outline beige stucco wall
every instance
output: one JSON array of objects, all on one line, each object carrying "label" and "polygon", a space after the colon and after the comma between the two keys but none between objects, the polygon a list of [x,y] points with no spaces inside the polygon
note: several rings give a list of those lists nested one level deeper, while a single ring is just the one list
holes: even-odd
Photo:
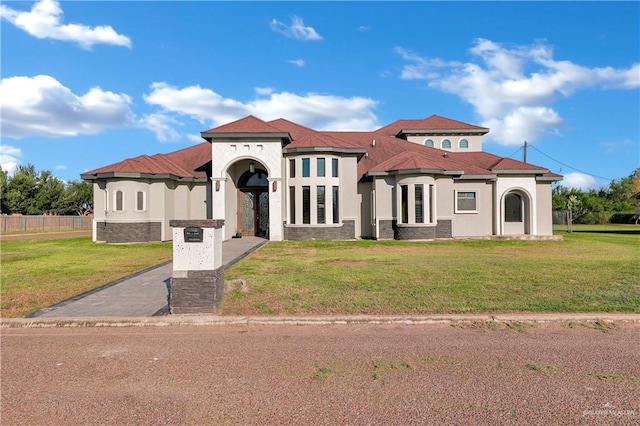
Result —
[{"label": "beige stucco wall", "polygon": [[[452,211],[454,219],[453,228],[453,237],[468,237],[489,236],[493,234],[493,185],[484,181],[455,181],[452,186],[451,190],[443,194],[442,197],[449,197],[451,201]],[[457,192],[476,192],[476,211],[472,212],[456,211],[456,206]]]},{"label": "beige stucco wall", "polygon": [[359,233],[361,238],[370,238],[375,236],[375,225],[373,221],[372,210],[372,198],[373,182],[362,182],[357,184],[358,190],[358,201],[360,204],[360,229]]},{"label": "beige stucco wall", "polygon": [[552,188],[550,183],[546,182],[544,183],[537,183],[536,187],[537,209],[537,235],[553,235],[552,202]]},{"label": "beige stucco wall", "polygon": [[[452,135],[422,136],[409,136],[406,137],[408,141],[422,145],[424,145],[426,140],[431,139],[434,143],[434,148],[442,149],[453,152],[478,152],[482,151],[482,136],[478,135],[468,136]],[[465,149],[459,148],[459,143],[462,139],[466,139],[469,143],[469,148]],[[448,138],[451,142],[451,149],[442,148],[442,141]]]}]

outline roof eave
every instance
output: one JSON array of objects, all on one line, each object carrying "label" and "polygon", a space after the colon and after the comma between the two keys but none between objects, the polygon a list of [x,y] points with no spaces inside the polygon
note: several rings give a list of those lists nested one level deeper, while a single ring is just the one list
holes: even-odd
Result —
[{"label": "roof eave", "polygon": [[563,180],[563,176],[536,176],[535,180],[538,182],[556,182],[561,181]]},{"label": "roof eave", "polygon": [[466,174],[453,178],[456,180],[488,180],[492,181],[497,179],[497,175],[493,174],[484,175],[478,174]]},{"label": "roof eave", "polygon": [[489,132],[489,128],[475,128],[473,129],[403,129],[399,131],[396,135],[397,136],[413,134],[414,135],[437,135],[448,134],[452,135],[456,134],[473,135],[483,135]]},{"label": "roof eave", "polygon": [[280,139],[289,142],[293,140],[289,132],[201,132],[201,137],[210,143],[218,139],[243,139],[250,138],[273,139]]},{"label": "roof eave", "polygon": [[313,147],[307,147],[283,148],[283,154],[291,154],[308,153],[325,152],[346,154],[361,155],[366,153],[366,148],[351,148],[331,147],[315,146]]},{"label": "roof eave", "polygon": [[491,169],[491,171],[497,174],[522,175],[542,174],[549,173],[549,170],[545,169]]},{"label": "roof eave", "polygon": [[124,172],[104,172],[106,173],[88,174],[81,174],[80,178],[86,181],[91,181],[101,179],[119,178],[132,179],[153,179],[160,180],[167,179],[185,182],[207,182],[207,177],[201,177],[189,176],[185,177],[167,173],[160,173],[156,174],[152,173]]}]

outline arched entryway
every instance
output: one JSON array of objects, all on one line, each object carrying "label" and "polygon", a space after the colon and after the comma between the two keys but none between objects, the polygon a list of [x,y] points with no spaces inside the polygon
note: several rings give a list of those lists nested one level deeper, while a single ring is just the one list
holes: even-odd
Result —
[{"label": "arched entryway", "polygon": [[503,235],[523,235],[531,233],[530,216],[530,200],[528,196],[525,192],[517,190],[513,190],[506,193],[503,198],[502,207]]},{"label": "arched entryway", "polygon": [[250,169],[242,174],[238,180],[237,189],[237,230],[246,236],[257,236],[269,238],[269,184],[266,171],[258,168],[253,169],[253,164]]}]

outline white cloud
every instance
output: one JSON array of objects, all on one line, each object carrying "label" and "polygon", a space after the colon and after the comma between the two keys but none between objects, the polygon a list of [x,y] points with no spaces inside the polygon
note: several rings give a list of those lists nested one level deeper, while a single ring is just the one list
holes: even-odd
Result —
[{"label": "white cloud", "polygon": [[109,44],[131,48],[131,40],[127,37],[118,33],[110,26],[102,26],[90,27],[85,25],[73,23],[69,24],[62,24],[61,20],[63,13],[59,3],[55,0],[39,0],[29,12],[19,11],[0,5],[0,17],[5,19],[34,37],[41,39],[48,38],[58,40],[75,42],[85,49],[89,49],[96,44]]},{"label": "white cloud", "polygon": [[160,113],[154,113],[143,116],[144,117],[139,121],[141,126],[155,133],[157,139],[161,142],[170,142],[179,140],[180,136],[178,132],[170,126],[179,124],[173,117]]},{"label": "white cloud", "polygon": [[304,67],[305,67],[306,64],[304,60],[302,59],[296,59],[294,60],[290,60],[287,62],[301,68]]},{"label": "white cloud", "polygon": [[130,108],[131,99],[125,94],[118,94],[95,87],[82,95],[76,94],[49,75],[39,75],[34,77],[20,76],[5,78],[0,81],[1,116],[0,129],[4,136],[15,138],[35,136],[59,137],[98,133],[106,129],[130,125],[134,116]]},{"label": "white cloud", "polygon": [[291,17],[291,25],[287,25],[283,22],[279,21],[274,18],[271,22],[271,29],[290,38],[306,41],[315,40],[322,40],[322,38],[313,27],[305,26],[302,18],[295,15]]},{"label": "white cloud", "polygon": [[546,133],[558,132],[564,121],[558,112],[550,106],[558,96],[568,97],[578,90],[590,87],[607,89],[611,88],[632,89],[640,87],[640,64],[634,64],[629,69],[599,68],[589,68],[566,61],[553,60],[553,48],[541,42],[528,46],[507,46],[484,39],[476,39],[469,52],[475,60],[466,63],[446,62],[438,58],[425,58],[399,47],[394,50],[408,63],[402,68],[401,79],[427,79],[430,87],[456,95],[472,105],[482,121],[482,125],[492,129],[488,136],[503,145],[519,145],[525,140],[533,142]]},{"label": "white cloud", "polygon": [[358,33],[359,32],[366,32],[371,30],[371,27],[363,25],[362,25],[357,28]]},{"label": "white cloud", "polygon": [[54,169],[57,171],[66,170],[68,167],[65,165],[56,165]]},{"label": "white cloud", "polygon": [[568,188],[574,188],[584,190],[594,189],[599,186],[596,180],[592,177],[586,174],[575,172],[577,173],[569,173],[565,174],[561,185]]},{"label": "white cloud", "polygon": [[284,118],[320,130],[371,130],[379,126],[373,111],[378,102],[369,98],[357,97],[344,97],[311,93],[300,95],[287,92],[271,92],[247,102],[224,98],[212,90],[196,86],[177,88],[164,83],[152,83],[151,92],[143,97],[147,103],[161,107],[164,114],[171,113],[188,116],[204,124],[219,125],[230,122],[251,114],[266,120]]},{"label": "white cloud", "polygon": [[598,145],[605,147],[605,154],[610,155],[620,150],[637,145],[637,142],[633,142],[629,140],[625,140],[618,142],[602,142]]},{"label": "white cloud", "polygon": [[274,89],[270,87],[257,87],[256,86],[255,91],[258,95],[269,95],[274,92]]},{"label": "white cloud", "polygon": [[22,151],[18,148],[11,146],[6,145],[2,144],[4,145],[0,145],[0,165],[3,170],[7,171],[8,175],[12,176],[15,170],[20,163],[20,157],[22,157]]}]

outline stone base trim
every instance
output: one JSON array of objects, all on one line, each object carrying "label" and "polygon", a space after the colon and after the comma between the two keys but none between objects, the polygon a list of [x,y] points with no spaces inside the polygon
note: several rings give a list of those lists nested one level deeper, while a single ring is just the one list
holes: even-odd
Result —
[{"label": "stone base trim", "polygon": [[400,240],[432,240],[436,238],[436,227],[432,225],[433,226],[406,225],[407,224],[396,224],[395,233],[395,239]]},{"label": "stone base trim", "polygon": [[436,238],[453,238],[452,220],[448,219],[449,220],[438,220],[436,228]]},{"label": "stone base trim", "polygon": [[161,234],[162,222],[96,222],[96,240],[111,243],[133,243],[140,242],[161,241]]},{"label": "stone base trim", "polygon": [[222,301],[224,290],[224,268],[219,268],[215,270],[185,271],[173,271],[169,293],[169,313],[174,314],[205,313],[215,313],[217,308]]},{"label": "stone base trim", "polygon": [[396,220],[379,220],[378,225],[379,230],[378,231],[378,239],[395,239],[395,226]]},{"label": "stone base trim", "polygon": [[303,226],[294,226],[284,225],[284,236],[285,240],[342,240],[355,239],[355,220],[346,220],[340,225],[331,226],[333,225],[319,226],[315,225]]}]

